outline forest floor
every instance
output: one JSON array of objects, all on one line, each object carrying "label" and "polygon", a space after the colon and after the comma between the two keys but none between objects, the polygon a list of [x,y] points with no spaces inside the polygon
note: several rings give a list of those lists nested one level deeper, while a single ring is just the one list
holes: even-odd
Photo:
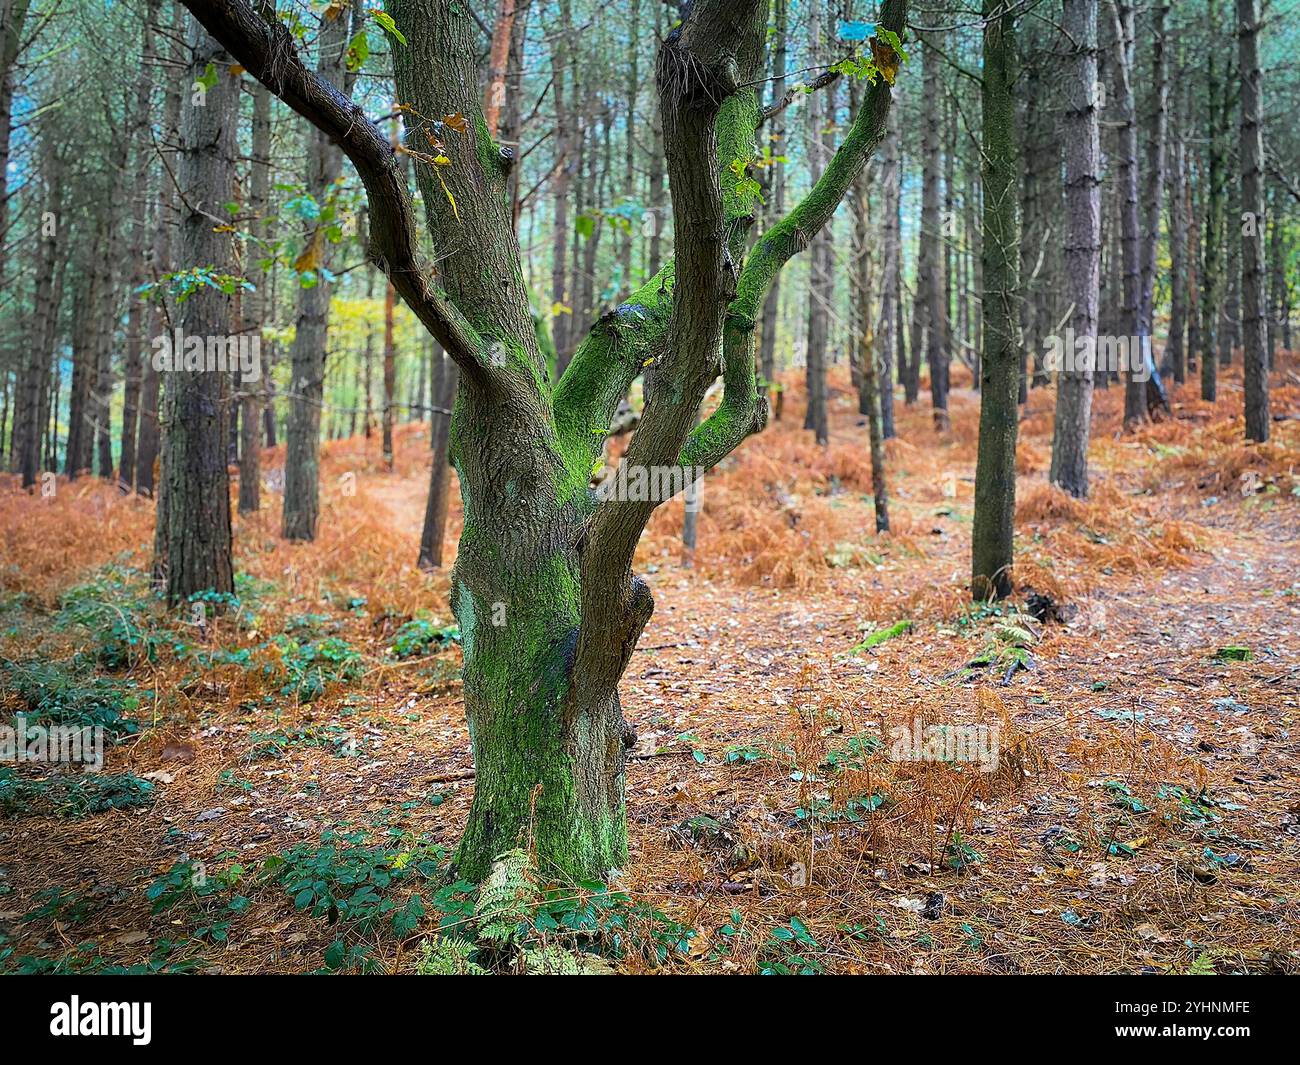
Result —
[{"label": "forest floor", "polygon": [[[950,432],[934,432],[927,401],[898,409],[898,438],[888,444],[891,533],[875,534],[865,429],[842,371],[832,372],[831,446],[819,450],[801,428],[802,388],[790,378],[782,417],[708,478],[694,563],[681,560],[681,501],[660,508],[638,552],[658,605],[620,690],[638,739],[627,777],[631,859],[614,886],[553,885],[529,935],[612,955],[621,972],[1300,972],[1300,360],[1285,357],[1273,375],[1273,441],[1260,447],[1242,443],[1240,372],[1223,370],[1218,404],[1203,404],[1193,383],[1174,390],[1174,418],[1121,435],[1122,388],[1097,392],[1091,499],[1075,502],[1047,486],[1053,392],[1032,390],[1020,432],[1015,597],[999,607],[970,605],[967,594],[978,394],[955,389]],[[153,505],[86,478],[33,497],[0,483],[0,679],[7,709],[53,720],[104,723],[116,737],[99,775],[0,765],[0,971],[413,971],[431,934],[467,924],[473,893],[439,875],[464,823],[473,783],[445,571],[422,573],[414,565],[429,474],[427,426],[400,426],[395,472],[382,467],[377,436],[326,445],[321,539],[305,546],[277,539],[278,505],[236,523],[238,603],[218,617],[167,618],[147,587]],[[984,762],[898,759],[898,742],[932,727],[984,726]],[[265,455],[271,481],[283,450]],[[454,504],[447,553],[460,528]]]}]

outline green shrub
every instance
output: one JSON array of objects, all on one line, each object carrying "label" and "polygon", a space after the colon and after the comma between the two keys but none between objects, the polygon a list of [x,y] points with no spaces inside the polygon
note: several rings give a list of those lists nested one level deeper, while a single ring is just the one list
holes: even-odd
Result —
[{"label": "green shrub", "polygon": [[460,631],[456,624],[441,626],[435,622],[424,618],[414,618],[400,627],[394,636],[391,653],[396,658],[403,659],[420,656],[435,650],[440,650],[460,640]]},{"label": "green shrub", "polygon": [[0,658],[0,672],[9,688],[25,705],[25,715],[31,723],[40,722],[77,728],[102,727],[110,740],[139,732],[138,724],[124,715],[139,708],[139,700],[123,683],[104,678],[79,679],[60,664],[45,662],[18,662]]}]

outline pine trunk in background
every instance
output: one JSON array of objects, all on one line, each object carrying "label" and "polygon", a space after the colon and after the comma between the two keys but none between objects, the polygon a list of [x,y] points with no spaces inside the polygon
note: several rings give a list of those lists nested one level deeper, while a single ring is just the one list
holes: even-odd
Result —
[{"label": "pine trunk in background", "polygon": [[498,0],[496,16],[493,23],[488,61],[487,84],[484,94],[483,118],[490,135],[496,137],[507,98],[507,79],[514,26],[521,0]]},{"label": "pine trunk in background", "polygon": [[571,356],[569,324],[572,318],[571,298],[566,281],[567,254],[571,225],[568,217],[573,153],[570,130],[571,116],[565,105],[565,84],[570,64],[568,57],[572,18],[570,0],[559,0],[559,25],[554,32],[554,42],[551,60],[555,114],[554,144],[557,161],[556,168],[550,180],[554,217],[552,241],[551,295],[552,301],[550,330],[557,355],[556,379],[562,374]]},{"label": "pine trunk in background", "polygon": [[[226,457],[229,386],[225,372],[173,368],[166,373],[163,406],[162,497],[156,519],[165,541],[165,555],[156,561],[165,574],[166,600],[173,607],[202,592],[233,594],[229,479]],[[178,257],[181,269],[202,267],[229,274],[232,266],[232,236],[215,232],[210,218],[232,197],[240,80],[231,73],[229,57],[193,19],[187,19],[186,40],[190,59],[186,84],[194,84],[212,64],[218,77],[198,104],[190,100],[182,111],[177,186],[182,205]],[[185,337],[228,337],[232,332],[232,298],[214,288],[202,286],[180,304],[179,326]]]},{"label": "pine trunk in background", "polygon": [[879,354],[879,367],[881,427],[884,440],[895,437],[893,381],[893,369],[902,318],[900,306],[901,288],[900,164],[898,146],[897,117],[891,114],[891,128],[882,146],[882,170],[881,181],[884,191],[882,288],[880,313],[875,330]]},{"label": "pine trunk in background", "polygon": [[[155,172],[153,240],[149,270],[150,279],[155,282],[174,268],[174,232],[179,208],[173,176],[177,167],[175,148],[179,138],[180,105],[182,88],[179,77],[163,78],[165,90],[160,144],[168,148]],[[160,451],[160,413],[161,377],[150,352],[143,365],[136,457],[136,492],[151,497],[157,495],[156,472]],[[168,23],[163,35],[172,41],[170,60],[171,69],[183,69],[186,64],[183,51],[184,20],[175,15]],[[154,336],[164,335],[170,330],[172,321],[165,291],[155,292],[151,310],[152,332]],[[165,554],[165,547],[160,546],[156,537],[155,552],[161,559]]]},{"label": "pine trunk in background", "polygon": [[1144,180],[1142,207],[1144,212],[1141,245],[1139,317],[1142,334],[1154,337],[1154,295],[1162,202],[1165,186],[1168,92],[1167,79],[1166,28],[1169,6],[1166,0],[1156,0],[1152,14],[1150,92],[1146,168]]},{"label": "pine trunk in background", "polygon": [[[917,275],[917,306],[921,309],[920,322],[925,326],[926,358],[929,370],[934,423],[937,430],[948,431],[949,353],[946,341],[946,311],[942,304],[945,289],[943,274],[943,221],[940,216],[940,169],[942,152],[939,109],[942,92],[940,66],[944,61],[938,51],[927,43],[922,49],[924,66],[923,91],[923,194],[920,240],[921,244]],[[919,364],[919,351],[914,343],[913,359]]]},{"label": "pine trunk in background", "polygon": [[1100,275],[1101,231],[1099,122],[1097,104],[1097,0],[1063,0],[1063,29],[1073,43],[1068,59],[1064,136],[1066,209],[1065,254],[1066,299],[1074,305],[1071,323],[1075,341],[1073,349],[1060,351],[1064,361],[1058,366],[1057,389],[1050,481],[1079,499],[1087,495],[1090,422],[1094,383],[1091,365],[1079,365],[1080,341],[1095,356]]},{"label": "pine trunk in background", "polygon": [[[0,0],[0,137],[0,386],[8,400],[9,366],[22,367],[24,360],[19,354],[31,341],[10,331],[19,322],[18,303],[18,285],[10,285],[8,260],[11,249],[10,230],[10,161],[12,137],[12,106],[17,80],[15,66],[25,41],[24,30],[31,0]],[[19,469],[19,438],[25,431],[21,424],[24,419],[36,420],[36,414],[23,409],[23,390],[16,379],[15,415],[14,430],[11,439],[11,469]],[[6,418],[0,416],[0,455],[4,453]]]},{"label": "pine trunk in background", "polygon": [[[1186,260],[1187,276],[1187,329],[1186,358],[1189,375],[1196,370],[1196,358],[1200,348],[1200,302],[1201,266],[1200,241],[1202,230],[1199,221],[1198,205],[1194,199],[1192,177],[1194,155],[1186,158],[1185,184],[1183,189],[1184,209],[1188,224],[1188,240]],[[1184,114],[1191,115],[1189,100],[1189,108]]]},{"label": "pine trunk in background", "polygon": [[984,348],[981,361],[982,386],[972,534],[972,597],[978,601],[1006,597],[1013,587],[1012,576],[1019,376],[1018,281],[1019,249],[1015,107],[1012,91],[1016,69],[1015,17],[1007,0],[983,0],[982,151],[984,288],[983,296]]},{"label": "pine trunk in background", "polygon": [[[1221,257],[1225,215],[1226,151],[1224,130],[1227,90],[1219,75],[1218,49],[1210,48],[1206,70],[1207,122],[1209,136],[1206,215],[1203,245],[1204,266],[1202,270],[1200,358],[1202,400],[1212,402],[1217,398],[1217,340],[1224,293]],[[1207,23],[1216,33],[1220,24],[1220,0],[1207,0]]]},{"label": "pine trunk in background", "polygon": [[[384,397],[382,431],[382,445],[384,462],[390,471],[394,468],[394,440],[393,436],[396,383],[396,356],[394,340],[394,316],[396,292],[390,281],[385,287],[384,321],[383,381]],[[415,406],[423,405],[423,371],[420,377],[421,385]]]},{"label": "pine trunk in background", "polygon": [[39,474],[48,400],[50,373],[58,327],[58,304],[55,285],[55,269],[59,245],[59,226],[62,222],[62,162],[55,137],[41,136],[40,177],[43,189],[42,222],[36,256],[33,328],[21,383],[20,410],[22,417],[15,422],[14,436],[15,465],[24,489],[33,487]]},{"label": "pine trunk in background", "polygon": [[432,466],[418,561],[419,569],[441,568],[450,492],[450,465],[448,456],[452,416],[458,384],[459,369],[449,356],[440,350],[433,375],[430,429]]},{"label": "pine trunk in background", "polygon": [[1022,227],[1020,274],[1023,290],[1021,309],[1022,336],[1021,373],[1017,400],[1022,405],[1028,401],[1029,361],[1033,358],[1036,383],[1041,363],[1041,347],[1046,338],[1038,333],[1038,307],[1042,300],[1041,286],[1037,275],[1045,249],[1045,237],[1049,224],[1043,206],[1045,195],[1039,192],[1045,176],[1042,172],[1042,89],[1039,64],[1035,55],[1033,31],[1028,29],[1020,44],[1023,52],[1022,77],[1024,86],[1022,155],[1024,168],[1020,199]]},{"label": "pine trunk in background", "polygon": [[[628,21],[627,79],[625,83],[626,103],[626,116],[623,179],[623,195],[632,196],[637,186],[636,157],[636,140],[638,92],[640,78],[639,63],[640,29],[640,0],[631,0]],[[633,248],[635,240],[635,231],[630,225],[620,241],[620,286],[617,295],[619,299],[637,287],[633,281]]]},{"label": "pine trunk in background", "polygon": [[944,148],[944,183],[940,251],[943,270],[942,298],[943,318],[943,333],[949,368],[954,355],[962,359],[962,351],[956,344],[956,336],[952,321],[953,295],[954,249],[957,232],[955,205],[955,183],[956,149],[958,130],[956,106],[952,94],[946,94],[946,102],[943,114],[945,139]]},{"label": "pine trunk in background", "polygon": [[[321,271],[328,266],[328,244],[323,223],[318,222],[308,238],[309,269],[315,274],[315,284],[299,288],[295,335],[290,355],[291,381],[286,435],[282,535],[287,540],[306,541],[315,540],[319,510],[319,458],[331,288]],[[341,92],[351,85],[346,69],[347,44],[350,37],[349,11],[355,0],[341,6],[333,18],[323,18],[318,39],[317,75]],[[307,193],[323,208],[342,169],[343,153],[329,138],[314,129],[307,131]]]},{"label": "pine trunk in background", "polygon": [[95,370],[93,340],[96,326],[93,320],[93,311],[97,304],[96,296],[97,278],[90,264],[93,241],[87,241],[80,250],[77,275],[85,279],[79,300],[74,301],[71,344],[72,371],[69,386],[67,434],[65,449],[65,473],[72,481],[91,466],[90,419],[88,415],[91,376]]},{"label": "pine trunk in background", "polygon": [[1275,364],[1285,301],[1284,295],[1286,288],[1285,222],[1281,210],[1282,197],[1279,189],[1273,187],[1269,193],[1270,205],[1268,211],[1270,222],[1269,232],[1270,288],[1266,351],[1269,368]]},{"label": "pine trunk in background", "polygon": [[1244,388],[1245,434],[1249,441],[1264,442],[1269,438],[1268,352],[1266,347],[1264,269],[1264,210],[1261,78],[1257,47],[1258,12],[1255,0],[1236,0],[1241,88],[1240,150],[1242,230],[1241,314],[1244,355]]},{"label": "pine trunk in background", "polygon": [[[1237,241],[1228,239],[1229,235],[1241,227],[1239,211],[1230,211],[1225,221],[1224,235],[1226,255],[1225,268],[1226,291],[1219,323],[1218,353],[1220,367],[1231,366],[1235,350],[1240,344],[1241,268],[1241,246]],[[1225,185],[1230,182],[1225,169]],[[1231,161],[1229,155],[1225,160],[1225,166]]]},{"label": "pine trunk in background", "polygon": [[[785,154],[786,130],[785,109],[779,109],[770,120],[769,146],[774,160],[770,168],[768,199],[772,218],[778,219],[784,216],[786,187]],[[775,380],[775,349],[780,307],[780,280],[778,275],[765,299],[761,324],[759,366],[764,394],[768,393]],[[773,13],[775,40],[773,54],[772,106],[778,106],[784,98],[788,55],[788,0],[774,0]]]},{"label": "pine trunk in background", "polygon": [[[828,444],[827,378],[827,362],[831,307],[834,295],[834,256],[832,227],[829,223],[813,237],[810,248],[810,268],[808,298],[806,374],[807,398],[804,428],[813,431],[816,442],[823,446]],[[837,84],[833,82],[822,90],[809,109],[813,119],[809,143],[810,176],[814,185],[828,164],[831,154],[831,131],[835,118],[835,91]],[[811,43],[816,47],[821,41],[821,10],[814,6],[809,25]]]},{"label": "pine trunk in background", "polygon": [[983,284],[982,239],[982,205],[980,201],[979,157],[977,152],[968,153],[965,169],[966,195],[968,206],[966,212],[967,236],[970,246],[971,281],[973,285],[973,293],[969,294],[968,322],[970,327],[970,342],[972,346],[972,362],[975,369],[973,387],[978,391],[980,375],[980,358],[983,345],[982,315],[979,299]]},{"label": "pine trunk in background", "polygon": [[1187,258],[1188,224],[1186,205],[1183,193],[1186,148],[1180,133],[1172,145],[1172,159],[1168,179],[1168,213],[1170,265],[1170,321],[1167,342],[1160,372],[1171,374],[1179,385],[1185,381],[1187,372],[1185,338],[1187,323]]},{"label": "pine trunk in background", "polygon": [[[256,377],[246,377],[241,381],[242,400],[240,418],[241,439],[240,444],[238,511],[242,514],[260,510],[260,455],[262,411],[267,366],[259,361]],[[249,209],[251,231],[255,237],[270,235],[270,207],[271,95],[264,85],[257,83],[253,87],[252,146]],[[246,317],[245,327],[261,347],[264,326],[273,306],[265,293],[269,274],[258,278],[255,291],[245,294],[243,306]],[[244,253],[250,273],[253,260],[264,258],[264,248],[253,242]]]},{"label": "pine trunk in background", "polygon": [[131,492],[136,482],[136,454],[143,367],[142,360],[148,350],[144,337],[146,306],[137,292],[146,280],[145,246],[147,237],[149,177],[154,154],[146,135],[149,130],[153,72],[157,62],[152,49],[159,0],[146,0],[142,30],[142,59],[133,111],[132,152],[135,158],[135,177],[129,198],[132,208],[129,288],[124,381],[123,420],[121,433],[118,478],[123,493]]},{"label": "pine trunk in background", "polygon": [[888,376],[880,372],[873,328],[873,301],[871,297],[869,210],[869,180],[865,173],[857,181],[852,204],[855,216],[855,234],[856,286],[854,314],[857,336],[852,338],[857,351],[851,356],[859,365],[859,411],[866,415],[871,459],[875,525],[878,533],[889,529],[883,431],[880,404],[881,379],[888,380]]},{"label": "pine trunk in background", "polygon": [[1143,334],[1141,318],[1141,282],[1138,186],[1139,182],[1137,120],[1134,89],[1134,13],[1130,2],[1110,0],[1116,43],[1111,55],[1115,68],[1119,113],[1117,190],[1119,198],[1121,281],[1121,308],[1117,334],[1127,339],[1127,345],[1110,350],[1128,350],[1128,365],[1123,367],[1125,386],[1124,426],[1129,429],[1147,419],[1144,383],[1134,361],[1141,356],[1141,346],[1150,334]]}]

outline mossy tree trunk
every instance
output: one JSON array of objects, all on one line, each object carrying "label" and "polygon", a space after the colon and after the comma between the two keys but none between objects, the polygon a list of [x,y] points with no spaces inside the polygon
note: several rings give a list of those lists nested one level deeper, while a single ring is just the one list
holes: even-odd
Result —
[{"label": "mossy tree trunk", "polygon": [[[559,381],[552,383],[529,305],[509,193],[513,154],[496,146],[483,119],[476,62],[479,33],[468,11],[449,0],[388,0],[387,9],[408,43],[392,47],[399,101],[408,105],[406,142],[437,249],[437,280],[419,254],[412,203],[393,146],[353,102],[303,66],[287,28],[240,0],[184,0],[250,72],[342,147],[359,171],[370,203],[370,255],[460,370],[449,445],[464,504],[464,524],[452,578],[452,603],[463,637],[466,707],[476,764],[475,797],[456,863],[462,876],[481,878],[498,852],[531,838],[544,872],[557,878],[600,877],[626,860],[623,756],[630,737],[618,699],[618,684],[654,607],[648,586],[631,571],[636,544],[659,500],[598,500],[588,480],[620,401],[636,376],[644,377],[645,411],[623,460],[630,470],[677,470],[681,485],[717,463],[766,422],[755,364],[754,326],[777,272],[825,225],[882,136],[893,92],[878,78],[836,155],[808,195],[746,250],[756,202],[739,178],[755,158],[767,16],[765,0],[698,0],[662,44],[657,67],[667,171],[673,198],[676,257],[585,334]],[[433,169],[423,116],[460,113],[467,127],[432,130],[447,161]],[[719,408],[695,424],[703,393],[721,373],[725,387]],[[906,0],[886,0],[881,25],[902,33]]]}]

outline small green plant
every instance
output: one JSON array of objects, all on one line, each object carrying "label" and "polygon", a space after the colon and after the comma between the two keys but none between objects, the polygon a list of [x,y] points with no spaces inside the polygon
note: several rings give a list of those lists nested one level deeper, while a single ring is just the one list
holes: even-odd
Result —
[{"label": "small green plant", "polygon": [[472,960],[475,952],[475,946],[466,940],[454,937],[439,937],[432,940],[426,939],[421,942],[421,956],[415,968],[416,975],[487,975],[488,971]]},{"label": "small green plant", "polygon": [[291,637],[280,635],[272,641],[280,649],[282,666],[289,677],[280,694],[296,697],[303,701],[310,701],[321,696],[329,685],[354,680],[363,672],[363,661],[360,654],[340,637],[328,637],[317,642],[301,642]]},{"label": "small green plant", "polygon": [[[445,855],[436,847],[418,846],[411,850],[397,851],[368,845],[364,833],[325,831],[318,846],[301,844],[263,863],[263,876],[285,887],[296,909],[341,925],[345,931],[366,932],[385,927],[400,939],[412,934],[428,912],[423,894],[415,892],[396,898],[399,886],[436,877]],[[326,953],[326,967],[332,969],[366,967],[366,958],[348,947],[341,936]]]},{"label": "small green plant", "polygon": [[973,865],[980,864],[983,860],[983,856],[968,843],[964,839],[959,831],[954,830],[945,848],[944,855],[944,864],[959,872],[963,871]]},{"label": "small green plant", "polygon": [[1253,657],[1253,650],[1247,647],[1236,645],[1232,645],[1218,648],[1213,657],[1220,661],[1250,661]]},{"label": "small green plant", "polygon": [[882,748],[882,742],[878,736],[870,735],[857,735],[849,738],[843,747],[832,748],[824,758],[819,768],[832,772],[839,772],[847,770],[863,770],[868,759]]},{"label": "small green plant", "polygon": [[139,732],[138,724],[126,716],[139,708],[139,698],[126,684],[105,678],[82,679],[65,666],[52,662],[20,662],[0,658],[0,673],[9,689],[22,701],[29,723],[45,723],[76,728],[103,728],[109,741]]},{"label": "small green plant", "polygon": [[35,957],[15,954],[12,948],[0,949],[0,966],[5,971],[20,975],[143,975],[167,973],[181,973],[191,971],[194,963],[190,961],[170,962],[166,958],[173,944],[163,941],[147,962],[129,965],[108,962],[100,955],[98,943],[87,941],[58,958]]},{"label": "small green plant", "polygon": [[724,752],[724,760],[728,765],[750,764],[762,761],[767,758],[767,752],[757,747],[746,745],[728,746]]},{"label": "small green plant", "polygon": [[152,662],[167,641],[160,627],[160,612],[157,595],[151,590],[148,575],[139,570],[124,566],[109,566],[98,572],[91,580],[68,591],[62,598],[55,624],[60,628],[78,626],[89,630],[94,642],[91,656],[98,665],[111,670],[122,670],[142,662]]},{"label": "small green plant", "polygon": [[801,920],[793,916],[787,925],[777,926],[771,930],[760,958],[759,971],[761,975],[819,975],[824,973],[823,967],[815,960],[807,956],[808,951],[822,951],[821,947]]},{"label": "small green plant", "polygon": [[45,890],[38,894],[39,904],[21,917],[22,921],[56,920],[64,924],[81,924],[100,907],[91,897],[79,891],[54,887]]},{"label": "small green plant", "polygon": [[99,774],[63,775],[45,779],[31,779],[18,776],[12,769],[0,767],[0,811],[8,815],[18,815],[36,811],[43,807],[51,807],[64,816],[75,818],[90,814],[151,805],[155,797],[153,783],[130,774]]},{"label": "small green plant", "polygon": [[889,640],[905,634],[911,631],[914,623],[910,620],[902,620],[884,628],[877,629],[868,634],[862,641],[849,649],[848,655],[858,655]]},{"label": "small green plant", "polygon": [[275,729],[268,731],[255,731],[248,734],[251,745],[246,757],[250,761],[282,758],[291,750],[297,748],[316,748],[332,750],[337,757],[346,757],[355,753],[354,737],[340,725],[331,723],[322,725],[311,725],[288,729]]},{"label": "small green plant", "polygon": [[460,640],[460,632],[457,625],[439,625],[430,619],[417,617],[403,624],[395,634],[390,651],[394,658],[405,659],[425,655],[444,648]]},{"label": "small green plant", "polygon": [[152,911],[154,915],[182,913],[194,920],[193,938],[212,943],[227,942],[231,916],[243,912],[251,903],[247,896],[231,893],[244,876],[245,869],[236,863],[209,873],[205,864],[188,860],[177,861],[169,870],[150,884],[146,891],[146,897],[152,904]]},{"label": "small green plant", "polygon": [[821,824],[827,824],[844,822],[857,824],[864,821],[866,815],[874,812],[885,806],[890,801],[885,794],[877,792],[850,798],[838,807],[828,798],[816,797],[806,807],[800,807],[795,810],[795,816],[799,819]]}]

